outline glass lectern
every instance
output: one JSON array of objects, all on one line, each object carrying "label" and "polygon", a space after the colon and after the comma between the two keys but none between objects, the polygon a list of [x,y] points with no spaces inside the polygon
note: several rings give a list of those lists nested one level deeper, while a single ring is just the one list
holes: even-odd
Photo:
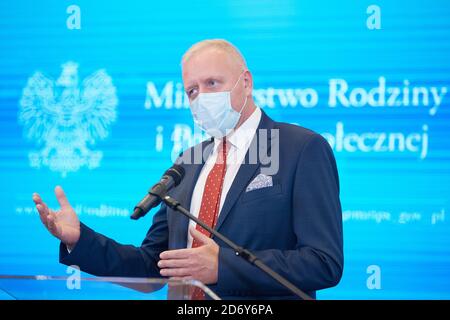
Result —
[{"label": "glass lectern", "polygon": [[220,300],[220,298],[206,286],[200,282],[195,280],[174,280],[154,278],[98,277],[93,277],[57,276],[37,275],[33,276],[15,275],[0,275],[0,300],[101,300],[105,299],[112,300],[133,300],[137,299],[144,300],[189,300],[195,287],[201,289],[205,294],[206,299]]}]

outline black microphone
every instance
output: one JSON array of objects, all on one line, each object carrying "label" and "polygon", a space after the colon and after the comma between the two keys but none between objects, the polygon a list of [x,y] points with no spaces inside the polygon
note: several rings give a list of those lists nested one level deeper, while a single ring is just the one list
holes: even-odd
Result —
[{"label": "black microphone", "polygon": [[175,164],[165,172],[160,181],[150,188],[147,195],[137,204],[132,215],[131,214],[131,219],[136,220],[146,215],[148,211],[157,206],[161,201],[161,197],[165,195],[170,190],[178,185],[184,177],[185,171],[183,167],[179,165]]}]

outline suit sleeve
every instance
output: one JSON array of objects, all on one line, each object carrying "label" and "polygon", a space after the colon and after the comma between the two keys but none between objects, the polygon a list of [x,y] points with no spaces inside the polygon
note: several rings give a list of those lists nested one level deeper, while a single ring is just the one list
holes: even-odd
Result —
[{"label": "suit sleeve", "polygon": [[168,230],[166,210],[166,206],[163,204],[160,209],[154,216],[153,223],[140,247],[129,245],[123,245],[105,236],[94,231],[82,223],[80,238],[73,250],[69,254],[64,244],[60,243],[60,262],[67,265],[76,265],[83,271],[98,276],[146,277],[161,277],[157,265],[160,253],[168,249]]},{"label": "suit sleeve", "polygon": [[[336,285],[341,279],[343,268],[343,250],[342,215],[339,197],[339,182],[335,159],[328,143],[321,135],[313,134],[305,144],[298,160],[293,188],[293,226],[297,239],[296,249],[292,250],[265,250],[252,252],[262,261],[304,291],[312,291],[322,289]],[[219,277],[216,290],[236,295],[263,295],[267,294],[290,295],[289,291],[254,266],[240,258],[230,249],[221,247],[219,253]]]}]

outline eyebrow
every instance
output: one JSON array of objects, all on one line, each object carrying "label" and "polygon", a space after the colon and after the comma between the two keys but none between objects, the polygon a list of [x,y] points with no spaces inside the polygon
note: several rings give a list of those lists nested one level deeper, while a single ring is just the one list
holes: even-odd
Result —
[{"label": "eyebrow", "polygon": [[[224,82],[225,78],[222,76],[207,76],[209,77],[199,80],[202,82],[206,82],[212,80],[217,80],[221,82]],[[197,87],[197,84],[190,84],[185,90],[186,94],[187,93],[193,88]]]},{"label": "eyebrow", "polygon": [[207,78],[202,80],[202,82],[206,82],[211,80],[215,80],[224,81],[224,77],[222,76],[209,76],[211,77],[207,77]]}]

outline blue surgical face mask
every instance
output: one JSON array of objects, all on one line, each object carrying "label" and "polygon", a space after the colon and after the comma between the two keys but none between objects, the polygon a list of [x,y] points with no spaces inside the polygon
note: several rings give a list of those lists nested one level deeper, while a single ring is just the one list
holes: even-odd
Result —
[{"label": "blue surgical face mask", "polygon": [[247,95],[239,112],[233,109],[231,102],[231,93],[241,79],[243,72],[241,74],[233,87],[230,91],[207,93],[200,93],[190,104],[194,122],[203,130],[211,136],[217,138],[221,138],[227,134],[231,130],[235,128],[246,105],[247,101]]}]

